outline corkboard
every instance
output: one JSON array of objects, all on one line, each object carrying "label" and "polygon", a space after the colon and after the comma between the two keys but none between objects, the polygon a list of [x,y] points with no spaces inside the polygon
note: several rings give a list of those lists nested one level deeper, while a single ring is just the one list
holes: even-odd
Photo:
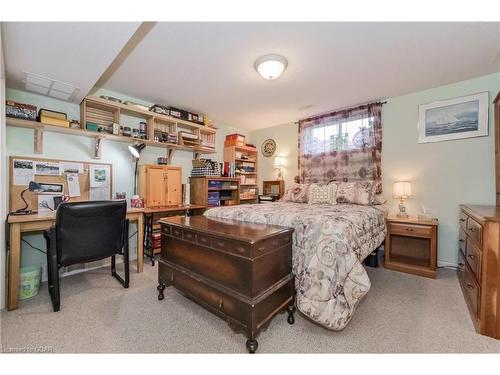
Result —
[{"label": "corkboard", "polygon": [[[46,162],[71,162],[83,164],[83,174],[79,174],[80,192],[80,197],[71,197],[70,202],[85,201],[89,200],[90,182],[89,165],[108,165],[110,169],[110,182],[109,195],[108,199],[111,199],[112,190],[112,164],[106,163],[88,162],[73,160],[50,159],[44,158],[37,158],[21,156],[11,156],[9,159],[9,202],[10,212],[24,207],[24,203],[21,197],[22,191],[28,188],[28,186],[14,185],[13,176],[13,163],[15,159]],[[55,176],[37,175],[35,173],[34,181],[41,183],[63,184],[63,194],[68,194],[68,188],[65,174]],[[26,191],[24,196],[28,204],[28,209],[38,211],[38,193]]]}]

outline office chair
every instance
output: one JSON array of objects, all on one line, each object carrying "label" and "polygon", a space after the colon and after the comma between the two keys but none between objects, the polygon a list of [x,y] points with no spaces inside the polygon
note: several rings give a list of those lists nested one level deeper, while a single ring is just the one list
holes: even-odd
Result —
[{"label": "office chair", "polygon": [[[44,232],[47,243],[48,285],[54,311],[60,311],[59,268],[76,264],[100,260],[111,256],[111,273],[125,288],[129,288],[129,255],[128,232],[128,220],[126,220],[126,211],[127,207],[125,201],[94,201],[88,202],[61,203],[57,210],[55,226]],[[123,280],[116,272],[115,261],[115,254],[123,254],[124,258],[125,275]]]}]

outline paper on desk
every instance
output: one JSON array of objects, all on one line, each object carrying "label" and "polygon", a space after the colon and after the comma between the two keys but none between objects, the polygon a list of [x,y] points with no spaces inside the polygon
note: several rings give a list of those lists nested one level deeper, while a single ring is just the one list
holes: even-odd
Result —
[{"label": "paper on desk", "polygon": [[54,197],[58,196],[62,196],[59,194],[44,194],[42,195],[38,195],[38,210],[40,213],[45,212],[50,212],[54,211]]},{"label": "paper on desk", "polygon": [[110,170],[109,165],[89,165],[90,181],[90,188],[99,188],[106,187],[110,185]]},{"label": "paper on desk", "polygon": [[60,172],[61,174],[66,173],[72,173],[83,174],[84,168],[84,167],[83,163],[75,162],[71,162],[61,161],[60,164]]},{"label": "paper on desk", "polygon": [[89,196],[89,200],[93,201],[94,200],[109,200],[110,198],[110,190],[108,186],[104,186],[106,187],[91,187],[90,189]]},{"label": "paper on desk", "polygon": [[17,186],[25,186],[29,185],[29,182],[34,180],[34,173],[33,162],[32,160],[14,159],[13,162],[13,184]]},{"label": "paper on desk", "polygon": [[68,195],[71,197],[78,197],[81,195],[80,190],[79,176],[78,173],[67,173],[66,176],[68,188]]}]

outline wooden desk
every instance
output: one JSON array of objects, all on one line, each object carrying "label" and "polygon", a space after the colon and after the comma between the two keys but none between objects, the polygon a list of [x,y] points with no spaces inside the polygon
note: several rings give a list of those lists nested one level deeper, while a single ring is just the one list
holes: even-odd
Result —
[{"label": "wooden desk", "polygon": [[[20,273],[21,235],[28,232],[38,232],[46,230],[55,224],[55,213],[48,213],[46,214],[20,215],[16,216],[9,216],[8,223],[10,228],[9,243],[8,269],[7,294],[7,310],[13,310],[18,308],[19,301],[18,296],[19,291]],[[143,237],[144,233],[143,229],[144,225],[143,209],[132,208],[127,211],[127,220],[137,222],[137,273],[143,272]]]}]

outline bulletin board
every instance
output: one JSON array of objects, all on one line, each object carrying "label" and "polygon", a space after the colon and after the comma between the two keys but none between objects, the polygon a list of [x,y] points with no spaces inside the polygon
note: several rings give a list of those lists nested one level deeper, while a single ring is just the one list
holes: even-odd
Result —
[{"label": "bulletin board", "polygon": [[[110,200],[112,192],[112,164],[106,163],[88,162],[68,160],[26,157],[24,156],[10,156],[9,163],[9,203],[10,211],[14,211],[25,206],[21,196],[22,191],[28,188],[29,183],[28,179],[43,184],[54,184],[54,188],[61,184],[63,188],[62,196],[69,194],[68,181],[68,174],[76,172],[76,169],[68,173],[63,172],[62,167],[71,165],[82,166],[81,173],[78,173],[79,191],[80,195],[71,197],[69,202],[87,201],[99,195],[104,200]],[[49,194],[26,191],[23,196],[28,204],[28,209],[41,212],[47,209],[40,210],[39,205],[39,195],[47,196],[47,199],[53,199]],[[99,192],[96,190],[91,190],[90,182],[91,178],[91,170],[103,171],[98,166],[104,167],[105,170],[109,170],[109,176],[102,176],[102,173],[93,173],[96,182],[93,185],[99,184],[106,177],[107,189],[103,188]],[[30,161],[33,172],[31,175],[30,166]],[[13,163],[16,161],[16,169]]]}]

